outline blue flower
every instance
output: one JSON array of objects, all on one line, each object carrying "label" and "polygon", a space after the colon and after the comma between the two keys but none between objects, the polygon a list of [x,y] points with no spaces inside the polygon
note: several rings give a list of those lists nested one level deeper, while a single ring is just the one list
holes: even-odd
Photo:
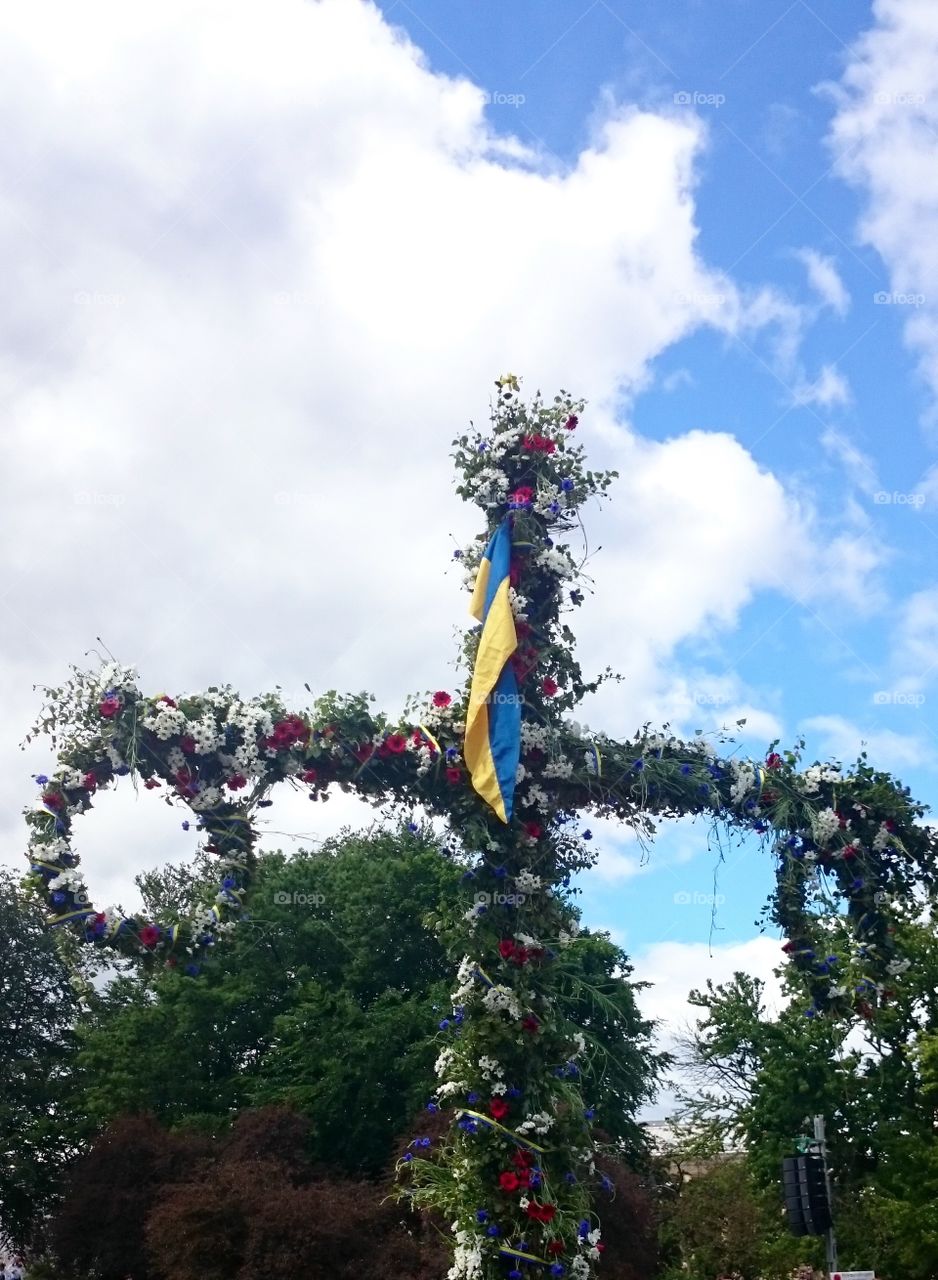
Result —
[{"label": "blue flower", "polygon": [[825,962],[829,965],[836,964],[838,961],[838,956],[834,955],[828,955]]},{"label": "blue flower", "polygon": [[587,1108],[584,1112],[584,1116],[586,1120],[593,1120],[595,1113],[595,1108]]},{"label": "blue flower", "polygon": [[35,780],[39,786],[43,786],[47,785],[49,781],[48,775],[40,774],[35,776]]},{"label": "blue flower", "polygon": [[439,1107],[437,1103],[431,1100],[426,1106],[426,1110],[431,1113],[435,1113],[439,1111]]},{"label": "blue flower", "polygon": [[516,1099],[522,1096],[521,1090],[516,1086],[511,1086],[507,1091],[507,1095],[509,1098]]},{"label": "blue flower", "polygon": [[419,829],[418,824],[410,821],[407,825],[407,829],[412,833],[416,833]]},{"label": "blue flower", "polygon": [[490,1237],[496,1237],[500,1235],[500,1230],[498,1226],[492,1223],[487,1229],[486,1234]]},{"label": "blue flower", "polygon": [[464,1019],[464,1009],[461,1007],[457,1007],[454,1011],[453,1021],[458,1025],[461,1025]]},{"label": "blue flower", "polygon": [[402,1160],[404,1162],[410,1162],[413,1160],[413,1156],[411,1152],[408,1152],[403,1155]]},{"label": "blue flower", "polygon": [[503,879],[507,874],[505,866],[495,867],[494,872],[496,878]]},{"label": "blue flower", "polygon": [[458,1122],[458,1126],[464,1131],[470,1134],[475,1134],[478,1130],[477,1122],[473,1118],[463,1116]]},{"label": "blue flower", "polygon": [[612,1192],[614,1188],[612,1181],[604,1173],[601,1177],[601,1188],[608,1193]]},{"label": "blue flower", "polygon": [[523,1280],[522,1272],[515,1268],[508,1273],[509,1280]]},{"label": "blue flower", "polygon": [[456,549],[453,553],[453,559],[458,560],[462,558],[464,553],[460,550]]},{"label": "blue flower", "polygon": [[488,1219],[489,1215],[487,1210],[483,1209],[476,1210],[476,1219],[481,1224],[485,1223]]},{"label": "blue flower", "polygon": [[582,839],[588,841],[592,839],[593,837],[591,830],[588,829],[582,832]]},{"label": "blue flower", "polygon": [[56,891],[51,894],[51,900],[54,904],[59,905],[65,902],[66,895],[61,891]]},{"label": "blue flower", "polygon": [[575,483],[572,478],[566,477],[561,482],[560,489],[564,492],[569,492],[573,490],[575,486]]},{"label": "blue flower", "polygon": [[576,1176],[571,1172],[567,1172],[564,1176],[564,1180],[570,1185],[574,1185],[576,1182]]},{"label": "blue flower", "polygon": [[638,759],[633,762],[633,769],[640,772],[644,767],[644,759]]},{"label": "blue flower", "polygon": [[116,768],[115,773],[122,776],[130,773],[130,769],[128,765],[123,765]]},{"label": "blue flower", "polygon": [[186,831],[190,830],[190,824],[188,820],[183,820],[181,824],[182,829]]},{"label": "blue flower", "polygon": [[479,1095],[475,1092],[470,1092],[467,1096],[467,1103],[470,1105],[475,1105],[479,1100]]},{"label": "blue flower", "polygon": [[450,1023],[449,1019],[445,1018],[438,1023],[440,1031],[446,1031],[450,1028]]},{"label": "blue flower", "polygon": [[851,890],[858,891],[863,888],[864,881],[859,877],[854,879],[851,885]]},{"label": "blue flower", "polygon": [[478,446],[478,452],[483,452],[487,451],[488,447],[488,442],[484,441],[481,441]]},{"label": "blue flower", "polygon": [[818,1010],[813,1006],[809,1006],[805,1011],[805,1016],[810,1019],[816,1018]]},{"label": "blue flower", "polygon": [[551,514],[558,514],[561,508],[558,502],[555,501],[550,504],[548,509]]},{"label": "blue flower", "polygon": [[691,773],[692,769],[690,765],[685,763],[680,766],[680,773],[686,776]]},{"label": "blue flower", "polygon": [[583,593],[575,589],[570,592],[570,602],[576,605],[582,604],[584,599]]},{"label": "blue flower", "polygon": [[200,966],[194,963],[186,964],[185,973],[189,976],[197,976],[200,971]]},{"label": "blue flower", "polygon": [[446,749],[445,756],[448,761],[452,761],[458,759],[460,754],[458,748],[451,747]]},{"label": "blue flower", "polygon": [[541,1184],[541,1176],[539,1170],[532,1170],[530,1176],[530,1186],[533,1188],[539,1188]]},{"label": "blue flower", "polygon": [[558,1263],[553,1263],[550,1268],[550,1275],[558,1277],[564,1275],[564,1268],[562,1264]]},{"label": "blue flower", "polygon": [[578,1227],[578,1235],[581,1239],[585,1239],[588,1235],[590,1230],[590,1223],[586,1220],[581,1220]]}]

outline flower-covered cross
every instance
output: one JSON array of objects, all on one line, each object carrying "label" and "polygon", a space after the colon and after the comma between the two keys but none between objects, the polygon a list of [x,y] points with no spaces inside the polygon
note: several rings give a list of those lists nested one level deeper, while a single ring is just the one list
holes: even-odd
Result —
[{"label": "flower-covered cross", "polygon": [[[86,942],[196,974],[213,946],[243,915],[255,862],[255,814],[283,780],[323,801],[335,785],[381,804],[391,801],[443,818],[464,866],[465,902],[458,917],[438,921],[456,970],[452,1016],[442,1019],[434,1109],[451,1113],[451,1130],[442,1144],[421,1138],[400,1162],[402,1192],[451,1222],[454,1256],[448,1280],[492,1280],[532,1273],[589,1280],[604,1252],[594,1200],[600,1186],[589,1092],[592,1033],[574,1024],[557,996],[557,971],[579,938],[567,892],[571,877],[596,861],[584,814],[617,819],[647,838],[661,820],[700,813],[761,838],[776,862],[776,889],[770,906],[810,1015],[873,1018],[908,964],[895,948],[891,903],[935,882],[935,841],[906,789],[862,760],[849,772],[836,763],[800,768],[800,750],[768,753],[761,762],[722,756],[703,734],[684,742],[665,729],[621,740],[579,729],[568,716],[610,673],[588,682],[576,661],[567,616],[583,604],[585,579],[570,544],[585,503],[606,493],[614,474],[587,471],[577,432],[584,406],[565,393],[523,404],[516,377],[500,378],[489,431],[468,433],[455,442],[460,496],[481,506],[486,527],[471,545],[455,553],[472,587],[493,532],[507,522],[511,540],[508,595],[517,643],[509,659],[520,704],[520,741],[510,821],[504,821],[476,792],[463,751],[480,628],[467,632],[463,690],[434,692],[405,723],[375,713],[367,696],[323,696],[309,712],[290,713],[274,694],[245,702],[227,687],[175,698],[141,694],[132,670],[113,664],[50,692],[37,729],[51,732],[60,754],[52,776],[39,776],[40,803],[28,812],[31,869],[55,924],[71,926]],[[187,918],[158,922],[91,907],[71,840],[73,821],[122,773],[187,805],[219,868],[217,893]],[[852,924],[852,943],[842,954],[832,953],[822,903]]]}]

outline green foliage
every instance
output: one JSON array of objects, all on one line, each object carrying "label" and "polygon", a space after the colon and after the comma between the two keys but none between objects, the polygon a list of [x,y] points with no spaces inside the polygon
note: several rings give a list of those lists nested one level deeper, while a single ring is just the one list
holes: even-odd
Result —
[{"label": "green foliage", "polygon": [[34,903],[24,898],[10,872],[0,869],[0,1128],[0,1222],[3,1232],[20,1250],[37,1243],[59,1171],[73,1149],[77,1134],[68,1099],[69,1076],[75,1048],[71,1027],[78,1006],[68,970]]},{"label": "green foliage", "polygon": [[[224,944],[197,982],[167,969],[152,977],[122,974],[95,1003],[94,1017],[80,1027],[83,1106],[99,1125],[123,1113],[151,1111],[169,1124],[217,1131],[244,1107],[280,1103],[296,1106],[312,1119],[311,1152],[315,1159],[349,1172],[373,1173],[386,1163],[394,1142],[435,1091],[434,1060],[453,1035],[438,1028],[450,1012],[451,965],[429,921],[441,910],[461,904],[463,868],[447,856],[430,831],[404,831],[340,837],[312,853],[261,855],[251,916]],[[651,1025],[638,1014],[627,956],[603,936],[584,933],[558,964],[559,1004],[573,1025],[584,1026],[588,1047],[584,1069],[600,1126],[636,1159],[642,1146],[633,1113],[652,1091],[661,1063],[650,1047]],[[172,900],[186,894],[185,877],[178,869],[140,880],[146,894]]]}]

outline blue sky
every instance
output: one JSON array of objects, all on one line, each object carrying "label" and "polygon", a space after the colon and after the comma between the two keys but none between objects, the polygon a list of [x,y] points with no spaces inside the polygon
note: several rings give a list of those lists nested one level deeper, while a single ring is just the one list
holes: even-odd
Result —
[{"label": "blue sky", "polygon": [[[709,264],[754,287],[768,283],[818,311],[801,349],[806,370],[832,366],[849,385],[849,402],[798,404],[796,377],[776,365],[770,333],[749,341],[702,330],[674,344],[654,362],[654,384],[636,399],[631,421],[644,436],[662,441],[689,428],[733,433],[762,467],[816,494],[821,523],[852,503],[883,545],[884,562],[865,603],[850,611],[793,603],[770,591],[753,598],[729,633],[684,641],[679,656],[714,673],[734,670],[778,717],[786,746],[803,730],[811,755],[844,751],[850,735],[812,721],[836,716],[870,739],[873,758],[880,735],[903,735],[901,744],[886,739],[890,760],[921,798],[937,801],[934,722],[923,690],[904,701],[890,663],[898,611],[913,592],[932,586],[938,537],[933,503],[926,507],[922,479],[934,461],[934,436],[921,426],[930,394],[902,337],[909,306],[876,303],[875,295],[894,291],[888,263],[856,234],[863,198],[835,172],[827,137],[835,107],[826,84],[839,80],[856,37],[872,23],[870,6],[778,1],[766,5],[614,3],[548,6],[537,0],[452,5],[448,0],[398,0],[381,6],[390,20],[402,26],[436,69],[472,79],[492,96],[486,112],[496,128],[517,133],[564,168],[592,141],[597,118],[610,98],[653,110],[697,112],[709,137],[694,192],[701,254]],[[664,834],[642,872],[619,885],[582,881],[585,914],[620,931],[631,949],[669,938],[679,942],[724,941],[747,938],[769,882],[766,855],[754,848],[708,851],[706,830]],[[832,261],[845,293],[842,304],[824,307],[810,287],[804,250]],[[857,464],[866,492],[826,438],[834,432],[870,465]],[[917,760],[913,742],[920,741],[929,757]],[[875,702],[878,691],[900,700]]]},{"label": "blue sky", "polygon": [[[580,614],[581,660],[588,671],[612,664],[626,679],[583,712],[593,726],[624,737],[645,720],[711,732],[746,716],[740,751],[760,757],[771,739],[807,738],[807,757],[853,759],[862,744],[927,802],[938,805],[938,748],[932,711],[938,662],[936,403],[938,395],[938,13],[917,1],[544,4],[544,0],[285,1],[276,8],[171,0],[151,11],[95,0],[78,13],[62,0],[40,0],[0,19],[0,172],[9,198],[0,225],[9,288],[0,326],[0,508],[10,529],[0,576],[0,691],[9,727],[0,744],[2,858],[18,866],[31,773],[49,765],[45,748],[16,749],[38,706],[34,683],[56,683],[102,639],[151,691],[196,689],[226,680],[250,695],[279,684],[298,707],[312,690],[373,688],[385,707],[448,684],[467,603],[449,557],[479,523],[453,496],[449,443],[470,419],[484,420],[493,379],[509,368],[549,394],[560,385],[590,401],[580,429],[592,461],[621,470],[612,504],[589,515],[596,591]],[[769,973],[780,939],[758,939],[754,922],[772,882],[764,854],[727,845],[720,864],[702,826],[664,830],[644,860],[624,832],[596,825],[599,865],[582,883],[586,921],[610,929],[656,986],[649,1012],[678,1019],[689,985],[745,967]],[[193,852],[171,812],[131,793],[89,818],[83,856],[95,899],[130,901],[133,872]],[[371,813],[344,796],[317,813],[286,797],[271,812],[271,842],[318,839]]]}]

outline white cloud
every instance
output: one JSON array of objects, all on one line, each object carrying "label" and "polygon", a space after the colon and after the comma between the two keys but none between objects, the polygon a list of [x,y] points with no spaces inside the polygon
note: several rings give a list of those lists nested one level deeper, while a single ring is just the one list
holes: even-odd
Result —
[{"label": "white cloud", "polygon": [[903,317],[906,341],[920,356],[922,372],[934,392],[938,392],[938,331],[934,325],[938,306],[938,170],[935,139],[938,128],[938,99],[933,91],[938,78],[938,9],[926,0],[874,0],[874,25],[853,44],[841,83],[827,87],[838,104],[829,139],[839,173],[864,193],[867,201],[859,224],[860,239],[878,250],[889,271],[890,289],[880,291],[880,301],[891,302]]},{"label": "white cloud", "polygon": [[820,444],[843,472],[850,483],[865,494],[870,495],[881,489],[876,468],[871,458],[860,450],[843,433],[829,427],[821,435]]},{"label": "white cloud", "polygon": [[846,379],[834,366],[825,364],[816,379],[799,381],[792,392],[797,405],[817,405],[825,409],[840,405],[848,405],[852,399],[849,385]]},{"label": "white cloud", "polygon": [[902,603],[893,634],[892,669],[894,673],[894,691],[906,694],[918,692],[938,680],[938,585],[914,593]]},{"label": "white cloud", "polygon": [[829,714],[805,718],[800,727],[808,740],[810,753],[814,755],[813,744],[817,747],[817,756],[835,758],[848,766],[853,764],[862,750],[866,750],[877,766],[887,770],[902,770],[909,767],[923,767],[934,763],[936,758],[935,748],[920,734],[910,734],[882,728],[865,729],[841,715]]},{"label": "white cloud", "polygon": [[796,256],[805,266],[810,284],[825,305],[841,316],[845,315],[850,305],[850,296],[838,272],[834,259],[820,254],[811,248],[803,248],[796,251]]}]

